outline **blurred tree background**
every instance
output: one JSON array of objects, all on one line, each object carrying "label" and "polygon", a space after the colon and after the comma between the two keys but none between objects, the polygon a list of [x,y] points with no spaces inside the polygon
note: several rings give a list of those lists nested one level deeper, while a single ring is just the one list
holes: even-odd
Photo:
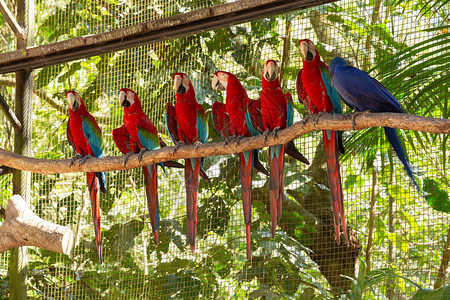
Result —
[{"label": "blurred tree background", "polygon": [[[334,298],[341,294],[353,299],[441,299],[450,294],[447,266],[450,254],[444,255],[444,250],[449,247],[450,179],[449,135],[401,131],[401,136],[420,185],[427,197],[423,197],[413,188],[379,127],[362,131],[344,133],[345,154],[340,158],[350,236],[350,246],[335,244],[325,161],[320,133],[311,133],[294,141],[312,164],[308,167],[286,157],[284,209],[275,240],[270,237],[268,178],[259,174],[254,175],[252,242],[253,260],[245,259],[245,236],[240,193],[239,167],[235,156],[211,157],[205,160],[205,168],[212,182],[200,184],[197,252],[193,256],[186,244],[184,175],[182,170],[159,171],[159,192],[161,211],[160,245],[155,247],[144,198],[142,170],[138,169],[108,173],[108,194],[101,199],[104,265],[98,264],[84,174],[32,175],[32,209],[43,219],[72,227],[76,235],[76,245],[70,257],[30,247],[28,297],[40,299],[128,298],[183,299],[191,298],[312,299]],[[448,0],[376,0],[354,1],[345,0],[309,9],[296,11],[187,37],[160,42],[35,70],[34,102],[33,157],[49,159],[71,158],[73,154],[65,135],[68,113],[64,91],[77,89],[102,129],[106,155],[120,155],[112,140],[111,130],[122,125],[123,112],[117,101],[119,88],[126,87],[136,90],[142,100],[144,109],[166,142],[170,141],[164,125],[164,103],[176,101],[171,76],[174,72],[186,72],[193,82],[197,97],[209,114],[213,101],[224,101],[224,95],[211,89],[211,79],[214,71],[223,70],[236,74],[252,98],[258,97],[264,60],[273,59],[279,62],[283,89],[296,97],[295,80],[302,63],[297,41],[307,37],[315,42],[324,62],[340,55],[379,80],[394,94],[408,113],[449,119],[450,24]],[[46,1],[36,2],[36,46],[80,36],[98,33],[225,3],[221,0],[60,0]],[[0,297],[9,296],[9,253],[2,253],[0,263]],[[14,132],[4,115],[0,114],[0,147],[12,151]],[[15,51],[15,37],[0,15],[1,52]],[[13,100],[15,75],[0,75],[0,93]],[[4,206],[12,192],[11,175],[0,176],[0,204]],[[306,115],[306,110],[296,101],[296,122]],[[211,141],[220,141],[210,121]],[[267,150],[262,150],[261,161],[267,162]],[[15,2],[7,0],[8,7],[14,12]]]}]

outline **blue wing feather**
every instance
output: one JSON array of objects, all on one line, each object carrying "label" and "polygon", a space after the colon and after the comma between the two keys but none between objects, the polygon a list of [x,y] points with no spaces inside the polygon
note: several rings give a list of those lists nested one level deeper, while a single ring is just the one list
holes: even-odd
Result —
[{"label": "blue wing feather", "polygon": [[177,143],[177,140],[176,142],[169,128],[169,123],[168,119],[169,117],[167,113],[165,113],[165,124],[168,131],[170,137],[173,143]]},{"label": "blue wing feather", "polygon": [[[82,126],[84,135],[87,140],[89,145],[93,152],[94,156],[99,158],[104,156],[101,137],[101,132],[97,124],[92,121],[89,116],[83,116]],[[95,176],[98,178],[100,190],[104,193],[106,193],[106,176],[105,172],[95,172]]]},{"label": "blue wing feather", "polygon": [[287,127],[289,127],[293,125],[294,115],[293,104],[293,100],[291,95],[288,91],[286,94],[286,108],[287,118],[286,123]]},{"label": "blue wing feather", "polygon": [[341,99],[338,92],[335,88],[332,87],[331,82],[331,78],[328,70],[325,65],[321,67],[321,76],[326,88],[328,96],[329,96],[332,102],[333,106],[333,112],[341,114],[342,110]]},{"label": "blue wing feather", "polygon": [[197,109],[197,123],[196,121],[197,128],[197,135],[201,143],[207,143],[209,135],[209,128],[206,114],[203,108],[200,104],[198,104]]},{"label": "blue wing feather", "polygon": [[83,130],[85,137],[88,141],[89,145],[92,150],[95,157],[103,157],[104,155],[102,147],[101,133],[98,128],[89,118],[90,117],[84,117],[82,123]]},{"label": "blue wing feather", "polygon": [[256,136],[260,134],[258,130],[254,127],[252,122],[251,117],[248,111],[246,111],[245,114],[246,124],[252,136]]},{"label": "blue wing feather", "polygon": [[158,136],[155,135],[149,132],[142,128],[138,128],[138,134],[139,140],[144,147],[148,150],[155,150],[160,148],[160,145],[159,141]]}]

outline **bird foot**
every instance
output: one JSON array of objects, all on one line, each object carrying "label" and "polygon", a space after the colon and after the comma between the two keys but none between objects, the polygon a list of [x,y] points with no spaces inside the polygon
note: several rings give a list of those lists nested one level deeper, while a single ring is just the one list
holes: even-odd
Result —
[{"label": "bird foot", "polygon": [[175,143],[173,153],[174,156],[175,153],[180,147],[185,145],[185,142],[183,141],[177,141],[179,142]]},{"label": "bird foot", "polygon": [[78,153],[71,159],[71,163],[70,161],[69,167],[70,167],[74,164],[75,160],[80,159],[84,157],[82,154]]},{"label": "bird foot", "polygon": [[88,154],[89,155],[87,155],[82,158],[81,159],[79,163],[79,165],[82,165],[87,159],[92,158],[92,156]]},{"label": "bird foot", "polygon": [[145,148],[142,148],[139,153],[138,155],[138,159],[140,163],[141,162],[143,154],[147,151]]},{"label": "bird foot", "polygon": [[193,144],[195,150],[199,149],[198,148],[202,143],[198,140]]},{"label": "bird foot", "polygon": [[276,126],[272,132],[272,137],[275,138],[276,138],[277,135],[280,130],[280,128],[278,125],[277,128]]},{"label": "bird foot", "polygon": [[240,142],[243,137],[244,136],[237,136],[236,139],[236,149],[237,147],[238,145],[239,147]]},{"label": "bird foot", "polygon": [[315,115],[314,122],[314,127],[315,127],[319,119],[324,113],[325,112],[319,112]]},{"label": "bird foot", "polygon": [[124,167],[126,167],[127,160],[128,160],[131,155],[133,155],[133,153],[132,152],[128,152],[124,157]]},{"label": "bird foot", "polygon": [[231,136],[227,137],[224,141],[224,146],[225,146],[232,142],[236,137],[234,136]]},{"label": "bird foot", "polygon": [[311,117],[311,115],[309,114],[307,115],[302,119],[301,124],[301,128],[304,129],[304,125],[306,125],[306,124],[309,120]]},{"label": "bird foot", "polygon": [[270,134],[271,133],[270,130],[267,130],[263,132],[264,140],[264,142],[266,142],[268,137]]},{"label": "bird foot", "polygon": [[370,111],[362,111],[364,112],[355,111],[351,116],[352,125],[352,129],[355,130],[356,125],[355,118],[358,116],[363,114],[367,112],[372,112]]}]

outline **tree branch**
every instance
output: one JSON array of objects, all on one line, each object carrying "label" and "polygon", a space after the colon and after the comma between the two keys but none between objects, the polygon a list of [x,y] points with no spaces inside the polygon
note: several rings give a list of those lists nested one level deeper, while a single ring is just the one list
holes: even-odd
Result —
[{"label": "tree branch", "polygon": [[[279,144],[285,144],[290,141],[313,131],[320,130],[330,130],[349,131],[353,130],[351,114],[341,115],[323,114],[316,116],[308,116],[303,122],[299,122],[279,132],[275,138],[269,137],[265,142],[263,136],[241,138],[239,145],[233,143],[226,145],[222,142],[216,143],[208,143],[201,145],[196,149],[191,145],[182,146],[173,155],[174,147],[166,147],[153,151],[149,151],[144,154],[140,163],[137,155],[131,156],[127,162],[127,167],[123,166],[123,157],[116,157],[90,158],[83,165],[74,164],[71,168],[69,165],[71,160],[48,160],[25,157],[0,148],[0,164],[25,171],[48,175],[60,173],[103,171],[108,171],[130,169],[170,160],[233,154]],[[450,120],[396,113],[374,113],[366,112],[355,116],[355,131],[371,127],[387,126],[400,129],[436,133],[450,134]]]},{"label": "tree branch", "polygon": [[22,125],[18,118],[17,117],[14,112],[9,106],[6,100],[2,94],[0,94],[0,108],[4,113],[7,118],[13,126],[14,127],[16,131],[20,131],[22,127]]},{"label": "tree branch", "polygon": [[9,26],[16,36],[18,40],[24,40],[25,36],[26,36],[25,31],[18,23],[15,18],[14,16],[8,8],[4,0],[0,0],[0,11],[3,16],[3,17],[8,24]]},{"label": "tree branch", "polygon": [[40,218],[31,211],[27,203],[18,195],[14,195],[9,200],[5,212],[6,217],[0,229],[0,253],[4,252],[10,249],[22,246],[34,246],[51,251],[69,255],[73,247],[74,241],[74,235],[71,229],[67,227],[48,222]]}]

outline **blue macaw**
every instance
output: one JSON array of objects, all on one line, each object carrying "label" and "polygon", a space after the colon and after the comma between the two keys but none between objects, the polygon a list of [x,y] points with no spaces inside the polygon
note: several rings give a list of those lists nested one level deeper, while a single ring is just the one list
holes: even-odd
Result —
[{"label": "blue macaw", "polygon": [[[330,83],[338,92],[345,103],[357,112],[367,111],[380,112],[390,112],[405,113],[397,99],[380,83],[365,72],[348,65],[347,61],[340,57],[336,57],[330,62],[329,71],[332,78]],[[403,149],[397,134],[395,128],[383,127],[387,138],[404,167],[407,173],[412,180],[418,191],[421,191],[414,177],[404,150]]]}]

